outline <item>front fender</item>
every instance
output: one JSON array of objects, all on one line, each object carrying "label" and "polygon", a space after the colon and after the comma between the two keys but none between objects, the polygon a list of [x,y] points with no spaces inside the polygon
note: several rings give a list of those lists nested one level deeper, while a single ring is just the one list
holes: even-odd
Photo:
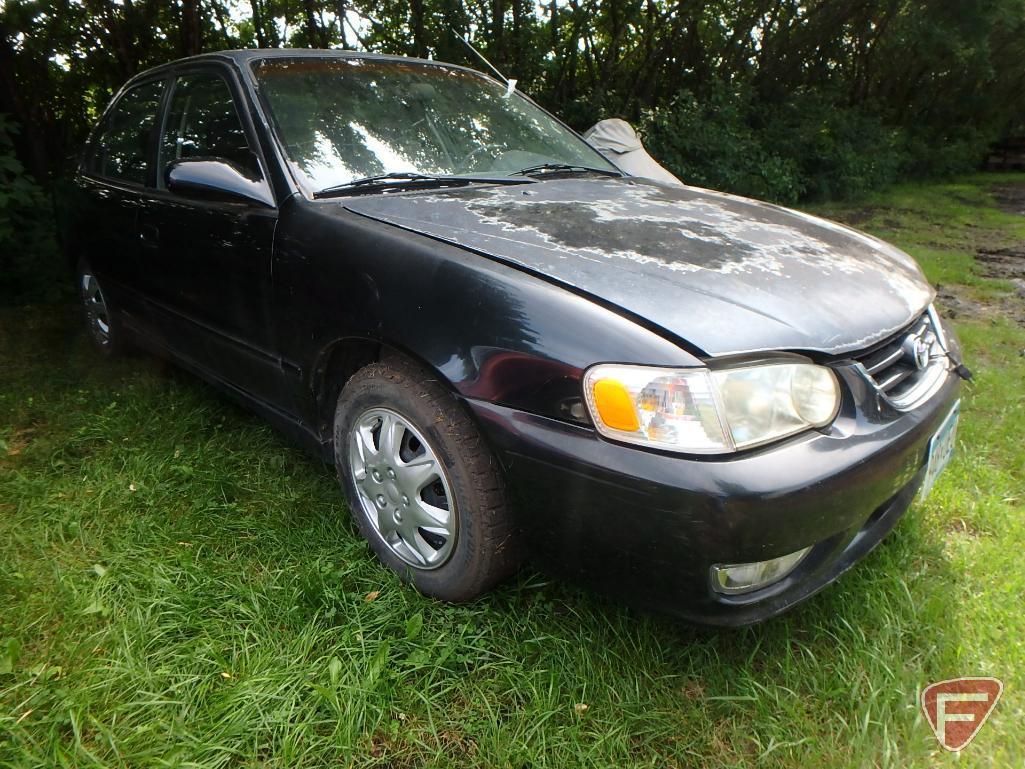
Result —
[{"label": "front fender", "polygon": [[348,212],[338,202],[293,200],[281,209],[274,250],[275,336],[296,394],[296,411],[311,425],[316,421],[316,372],[325,352],[340,340],[364,340],[392,347],[425,364],[460,395],[569,421],[588,422],[581,398],[580,377],[586,366],[605,361],[673,366],[700,366],[698,358],[638,322],[535,275],[454,246]]}]

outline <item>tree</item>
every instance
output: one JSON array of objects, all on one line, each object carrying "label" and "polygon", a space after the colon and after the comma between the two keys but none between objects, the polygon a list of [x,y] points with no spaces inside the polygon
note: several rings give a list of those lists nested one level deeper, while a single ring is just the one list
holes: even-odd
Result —
[{"label": "tree", "polygon": [[[231,47],[343,47],[436,58],[481,67],[454,32],[466,36],[538,101],[581,129],[603,116],[620,116],[649,125],[718,125],[722,136],[750,136],[773,165],[799,169],[800,188],[813,193],[826,189],[812,177],[842,176],[857,164],[854,133],[872,131],[873,146],[895,154],[897,172],[944,170],[978,159],[990,139],[1025,123],[1025,5],[1019,0],[593,0],[408,0],[248,0],[247,6],[212,0],[8,0],[0,9],[0,109],[27,129],[13,136],[19,161],[42,183],[65,165],[110,97],[127,78],[149,66],[185,55]],[[675,140],[682,162],[693,168],[703,161]],[[856,177],[883,179],[860,170]]]}]

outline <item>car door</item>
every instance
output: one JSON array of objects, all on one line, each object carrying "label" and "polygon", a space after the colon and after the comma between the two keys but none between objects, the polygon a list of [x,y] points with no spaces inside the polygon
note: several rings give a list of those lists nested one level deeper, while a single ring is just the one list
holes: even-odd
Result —
[{"label": "car door", "polygon": [[155,174],[151,160],[154,150],[160,109],[165,89],[165,79],[159,77],[130,86],[108,109],[89,142],[76,179],[76,192],[69,208],[74,220],[71,230],[76,242],[69,244],[76,254],[84,256],[108,289],[111,301],[121,309],[130,312],[135,308],[138,286],[138,212],[145,196],[146,186],[152,184]]},{"label": "car door", "polygon": [[151,329],[160,342],[204,372],[274,407],[287,406],[279,357],[273,345],[274,312],[271,300],[271,260],[276,208],[226,197],[185,195],[172,192],[166,186],[167,168],[175,161],[198,158],[225,160],[254,180],[263,177],[265,167],[253,140],[247,114],[229,70],[206,67],[182,71],[172,78],[156,149],[156,183],[140,208],[138,229],[144,249],[140,263],[141,279],[151,304]]}]

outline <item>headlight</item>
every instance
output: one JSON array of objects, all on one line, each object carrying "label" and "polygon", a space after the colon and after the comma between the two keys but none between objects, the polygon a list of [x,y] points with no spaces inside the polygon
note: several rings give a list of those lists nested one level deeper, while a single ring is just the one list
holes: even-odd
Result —
[{"label": "headlight", "polygon": [[838,383],[831,369],[809,363],[773,363],[713,371],[706,369],[665,369],[652,367],[604,364],[591,367],[584,376],[585,400],[599,432],[608,437],[655,448],[692,453],[723,453],[768,442],[831,422],[838,411],[840,396]]}]

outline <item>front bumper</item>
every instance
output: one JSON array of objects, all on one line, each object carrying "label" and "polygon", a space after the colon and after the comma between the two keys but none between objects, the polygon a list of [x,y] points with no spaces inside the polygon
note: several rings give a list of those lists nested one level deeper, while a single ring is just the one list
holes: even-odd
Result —
[{"label": "front bumper", "polygon": [[[933,397],[912,412],[896,412],[887,405],[851,365],[835,369],[847,384],[840,413],[833,424],[821,431],[810,431],[779,444],[725,457],[681,457],[618,444],[602,439],[592,430],[476,400],[466,400],[502,465],[532,555],[545,568],[630,602],[704,624],[742,626],[775,616],[828,585],[869,552],[887,534],[912,501],[924,477],[928,442],[958,399],[959,379],[951,373]],[[810,546],[814,547],[793,572],[773,584],[743,595],[724,595],[712,590],[709,572],[713,564],[763,561]]]}]

